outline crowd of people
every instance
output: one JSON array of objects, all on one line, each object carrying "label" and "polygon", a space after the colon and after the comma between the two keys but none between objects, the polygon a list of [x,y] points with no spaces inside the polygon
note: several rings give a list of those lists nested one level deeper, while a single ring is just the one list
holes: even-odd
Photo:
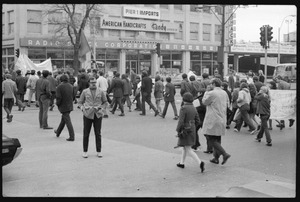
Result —
[{"label": "crowd of people", "polygon": [[[84,69],[79,69],[77,79],[69,72],[59,72],[55,77],[52,72],[44,70],[39,74],[34,70],[28,71],[24,77],[18,69],[15,78],[9,73],[4,75],[2,83],[2,93],[4,100],[3,106],[7,116],[7,122],[12,122],[12,108],[15,103],[20,111],[24,111],[26,107],[31,107],[32,99],[35,94],[35,105],[40,109],[38,118],[40,128],[45,130],[54,128],[48,125],[48,110],[53,111],[55,103],[61,115],[61,120],[54,132],[58,138],[66,124],[69,134],[67,141],[75,141],[75,135],[70,115],[73,110],[73,104],[78,104],[77,108],[81,109],[83,116],[83,157],[87,158],[89,135],[93,124],[96,141],[96,151],[98,157],[102,157],[101,150],[101,134],[102,118],[109,118],[108,111],[113,115],[119,109],[123,118],[127,112],[124,108],[128,106],[128,112],[139,111],[141,116],[146,116],[146,103],[154,113],[154,117],[158,115],[162,118],[166,118],[168,107],[171,103],[175,120],[179,120],[176,128],[178,140],[177,147],[183,147],[180,162],[176,165],[183,169],[187,153],[196,161],[203,173],[205,164],[201,161],[196,153],[201,145],[199,141],[199,130],[205,136],[207,146],[204,152],[214,157],[209,161],[218,165],[220,156],[223,156],[222,164],[226,163],[230,156],[221,145],[221,138],[233,122],[235,123],[234,130],[237,134],[245,127],[249,127],[249,134],[256,135],[256,139],[259,143],[265,134],[267,146],[272,146],[272,141],[270,133],[272,129],[272,120],[270,120],[270,96],[269,89],[289,89],[289,84],[279,76],[266,85],[265,78],[261,71],[258,77],[249,74],[249,79],[233,79],[231,74],[227,82],[222,82],[219,74],[215,74],[211,79],[207,73],[203,73],[201,81],[196,80],[194,75],[182,74],[182,80],[180,90],[181,104],[178,112],[175,101],[176,90],[171,77],[165,77],[166,85],[161,76],[156,75],[154,84],[146,71],[142,72],[141,77],[133,72],[128,72],[124,74],[114,71],[112,78],[108,78],[104,72],[94,69],[88,72]],[[276,120],[281,131],[285,126],[284,120]],[[29,100],[25,103],[24,96],[27,90]],[[290,128],[296,120],[290,119]],[[155,100],[154,105],[151,100],[152,93]],[[198,102],[197,107],[194,102]],[[164,104],[162,108],[162,99]]]}]

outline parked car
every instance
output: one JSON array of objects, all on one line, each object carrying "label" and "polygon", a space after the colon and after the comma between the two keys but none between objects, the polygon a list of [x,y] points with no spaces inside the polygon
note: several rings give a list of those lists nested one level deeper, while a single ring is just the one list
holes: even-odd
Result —
[{"label": "parked car", "polygon": [[[239,78],[239,82],[241,79],[246,79],[247,81],[247,75],[244,73],[240,72],[236,72],[234,75],[234,81],[236,81],[236,76],[240,77]],[[229,75],[225,75],[227,76],[224,76],[224,80],[228,82],[229,80],[228,81]]]},{"label": "parked car", "polygon": [[296,71],[297,66],[296,63],[286,63],[284,64],[279,64],[275,66],[274,74],[273,75],[273,79],[280,75],[282,78],[288,82],[296,82],[297,78],[297,69]]},{"label": "parked car", "polygon": [[18,157],[22,150],[21,144],[17,138],[11,138],[3,134],[2,135],[2,166],[4,166],[10,163],[16,158]]}]

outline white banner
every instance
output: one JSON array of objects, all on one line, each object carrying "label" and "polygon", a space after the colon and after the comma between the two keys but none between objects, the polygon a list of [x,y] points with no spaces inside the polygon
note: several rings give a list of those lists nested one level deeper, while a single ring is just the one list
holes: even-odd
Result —
[{"label": "white banner", "polygon": [[22,73],[22,75],[25,75],[28,70],[36,70],[36,72],[38,71],[47,70],[51,72],[53,72],[51,60],[51,58],[48,59],[41,63],[37,64],[33,63],[34,62],[30,60],[27,55],[21,53],[17,61],[16,62],[15,66],[15,70],[20,69]]},{"label": "white banner", "polygon": [[270,90],[271,102],[271,112],[270,119],[281,120],[287,119],[291,119],[291,118],[295,119],[296,115],[296,90]]}]

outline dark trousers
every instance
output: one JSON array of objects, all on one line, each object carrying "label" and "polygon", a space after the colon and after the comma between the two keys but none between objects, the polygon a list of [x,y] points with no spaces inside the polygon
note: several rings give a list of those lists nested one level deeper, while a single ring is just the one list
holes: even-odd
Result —
[{"label": "dark trousers", "polygon": [[11,113],[14,103],[14,99],[12,98],[4,98],[4,110],[5,110],[7,114],[7,118],[9,118],[9,116]]},{"label": "dark trousers", "polygon": [[135,99],[136,102],[136,109],[137,109],[141,110],[142,108],[141,104],[140,93],[137,95],[136,95],[133,101],[133,103]]},{"label": "dark trousers", "polygon": [[41,99],[40,97],[39,102],[39,123],[41,128],[48,127],[48,121],[47,123],[48,117],[48,112],[50,101],[50,99]]},{"label": "dark trousers", "polygon": [[209,139],[208,135],[204,135],[206,139],[207,147],[206,151],[213,151],[213,147],[211,143],[211,141],[209,141]]},{"label": "dark trousers", "polygon": [[247,110],[241,110],[240,108],[241,118],[242,119],[237,120],[237,123],[236,127],[238,130],[239,131],[240,131],[243,121],[248,125],[251,131],[255,130],[256,129],[252,122],[252,120],[250,118]]},{"label": "dark trousers", "polygon": [[233,119],[238,108],[232,108],[232,112],[228,119],[227,120],[227,125],[230,125]]},{"label": "dark trousers", "polygon": [[93,125],[94,129],[96,144],[96,150],[97,152],[101,152],[101,133],[102,121],[102,117],[98,118],[96,117],[98,116],[94,115],[94,119],[89,119],[84,116],[83,117],[84,128],[83,129],[83,151],[86,152],[88,151],[89,137],[92,125]]},{"label": "dark trousers", "polygon": [[192,146],[193,149],[197,149],[200,145],[201,146],[199,139],[199,137],[198,132],[201,127],[199,124],[196,128],[196,135],[195,133],[196,136],[195,145]]},{"label": "dark trousers", "polygon": [[118,104],[121,111],[121,113],[124,113],[124,110],[122,102],[122,97],[114,97],[114,101],[115,99],[112,111],[115,112],[115,111],[117,107]]},{"label": "dark trousers", "polygon": [[175,103],[175,101],[165,101],[164,110],[163,108],[162,116],[164,117],[166,115],[169,104],[170,102],[173,109],[174,115],[174,116],[178,116],[177,109]]},{"label": "dark trousers", "polygon": [[56,92],[55,91],[51,91],[50,105],[51,107],[54,103],[54,99],[56,98]]},{"label": "dark trousers", "polygon": [[151,95],[150,93],[142,92],[142,113],[145,114],[146,114],[145,106],[145,102],[147,102],[147,103],[150,107],[151,108],[155,111],[157,111],[156,107],[152,104],[151,99]]},{"label": "dark trousers", "polygon": [[262,138],[264,133],[265,133],[266,139],[267,142],[270,143],[271,143],[272,140],[270,134],[268,127],[268,121],[270,116],[268,115],[260,114],[261,124],[260,130],[258,134],[257,133],[257,138],[260,139]]},{"label": "dark trousers", "polygon": [[213,155],[215,159],[217,159],[221,156],[220,155],[226,156],[224,155],[227,155],[226,151],[224,149],[221,145],[221,136],[205,135],[207,138],[209,142],[213,149]]},{"label": "dark trousers", "polygon": [[70,116],[71,111],[70,113],[70,111],[68,112],[62,112],[61,121],[57,129],[57,133],[58,135],[61,134],[62,130],[63,130],[65,125],[67,125],[67,127],[69,134],[70,139],[74,139],[76,137],[74,137],[75,135],[73,127]]},{"label": "dark trousers", "polygon": [[16,97],[16,102],[18,106],[19,109],[23,108],[24,106],[25,108],[25,104],[23,103],[24,101],[24,94],[17,94]]}]

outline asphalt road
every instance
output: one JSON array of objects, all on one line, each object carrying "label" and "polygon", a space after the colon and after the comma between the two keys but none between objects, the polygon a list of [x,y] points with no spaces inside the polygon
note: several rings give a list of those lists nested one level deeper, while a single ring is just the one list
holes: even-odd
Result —
[{"label": "asphalt road", "polygon": [[[11,137],[18,137],[22,145],[23,150],[19,157],[10,164],[2,168],[2,196],[31,197],[145,197],[214,197],[223,195],[231,188],[235,186],[244,186],[250,183],[274,181],[296,185],[296,124],[289,129],[287,121],[286,126],[281,132],[274,124],[271,133],[273,143],[272,147],[265,146],[265,139],[260,143],[254,141],[254,136],[250,135],[246,128],[242,128],[240,133],[233,132],[233,123],[222,139],[222,144],[228,153],[232,156],[225,165],[216,165],[209,162],[213,155],[202,153],[206,148],[206,141],[203,135],[199,135],[202,150],[197,152],[198,156],[206,163],[206,169],[204,173],[200,173],[200,169],[191,158],[187,157],[185,169],[180,169],[175,166],[180,160],[181,149],[173,149],[177,142],[175,130],[177,121],[173,120],[173,111],[170,105],[165,119],[154,117],[154,112],[147,109],[146,116],[140,116],[138,111],[127,112],[129,108],[125,107],[125,117],[118,117],[119,111],[103,120],[102,133],[102,148],[103,158],[96,158],[95,141],[92,129],[89,144],[89,158],[85,159],[81,157],[82,151],[82,139],[83,123],[81,111],[77,109],[75,104],[71,116],[75,132],[75,142],[67,142],[68,134],[66,127],[59,138],[55,137],[53,130],[43,130],[39,128],[38,119],[38,110],[34,105],[23,112],[17,111],[17,107],[13,108],[13,121],[8,123],[3,119],[3,133]],[[60,115],[56,107],[49,113],[48,124],[54,128],[58,126],[60,119]],[[282,188],[275,193],[272,187],[273,195],[280,197],[287,196]],[[176,104],[179,110],[181,99],[177,96]],[[262,192],[267,192],[265,185],[261,187],[257,186]],[[288,197],[296,193],[292,191]]]}]

